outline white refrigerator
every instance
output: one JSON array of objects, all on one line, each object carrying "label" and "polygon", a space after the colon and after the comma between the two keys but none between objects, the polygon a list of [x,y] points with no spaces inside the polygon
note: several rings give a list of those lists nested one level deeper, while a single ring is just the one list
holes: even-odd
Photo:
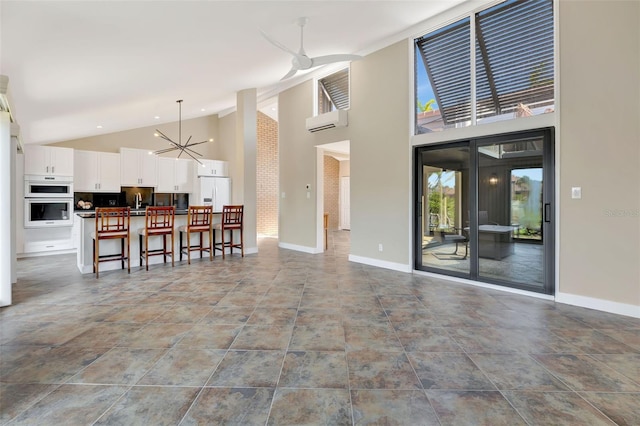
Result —
[{"label": "white refrigerator", "polygon": [[194,202],[190,200],[190,204],[197,205],[212,205],[214,212],[221,212],[223,206],[231,204],[231,179],[227,177],[221,177],[201,176],[197,178],[196,189],[194,192],[195,198]]}]

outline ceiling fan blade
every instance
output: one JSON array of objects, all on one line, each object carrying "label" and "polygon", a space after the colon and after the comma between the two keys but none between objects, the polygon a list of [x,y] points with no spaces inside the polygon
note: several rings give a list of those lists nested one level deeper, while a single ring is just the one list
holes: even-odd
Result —
[{"label": "ceiling fan blade", "polygon": [[297,56],[298,54],[281,43],[276,40],[272,38],[261,29],[260,30],[260,31],[263,37],[272,44],[282,50],[294,56]]},{"label": "ceiling fan blade", "polygon": [[292,67],[288,73],[284,76],[281,79],[281,81],[291,77],[296,74],[296,72],[299,70],[296,68]]},{"label": "ceiling fan blade", "polygon": [[334,55],[318,56],[320,57],[311,58],[312,63],[312,67],[338,62],[348,61],[352,61],[362,59],[362,56],[349,54],[332,54]]}]

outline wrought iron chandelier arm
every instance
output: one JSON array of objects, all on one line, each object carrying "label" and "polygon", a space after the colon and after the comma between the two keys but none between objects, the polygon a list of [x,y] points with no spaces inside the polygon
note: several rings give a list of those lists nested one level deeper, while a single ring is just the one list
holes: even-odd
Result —
[{"label": "wrought iron chandelier arm", "polygon": [[177,143],[156,128],[156,136],[157,136],[172,144],[172,147],[160,150],[155,151],[154,154],[161,154],[169,152],[175,150],[179,150],[178,159],[184,152],[200,164],[202,164],[199,159],[194,156],[194,154],[202,157],[202,154],[198,153],[189,147],[197,145],[204,143],[214,141],[211,139],[199,142],[191,143],[192,136],[191,135],[183,145],[182,142],[182,137],[181,130],[182,132],[181,113],[181,107],[182,99],[175,102],[177,102],[179,106],[179,140]]}]

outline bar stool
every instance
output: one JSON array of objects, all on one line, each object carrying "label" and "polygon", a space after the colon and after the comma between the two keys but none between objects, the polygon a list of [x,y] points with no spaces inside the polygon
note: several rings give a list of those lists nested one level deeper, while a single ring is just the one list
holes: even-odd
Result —
[{"label": "bar stool", "polygon": [[[158,255],[163,255],[164,264],[167,262],[167,255],[171,256],[172,264],[172,268],[174,265],[174,230],[175,206],[163,206],[159,207],[151,206],[147,206],[145,210],[145,228],[138,228],[140,253],[140,266],[144,261],[147,272],[149,265],[149,256]],[[149,237],[162,236],[163,244],[162,248],[154,249],[149,249]],[[167,236],[171,236],[171,242],[170,249],[167,248]]]},{"label": "bar stool", "polygon": [[[94,241],[93,248],[93,272],[95,272],[97,278],[99,278],[99,262],[120,260],[122,269],[124,269],[124,261],[127,260],[127,265],[128,273],[130,273],[130,239],[129,235],[130,223],[130,207],[110,207],[108,208],[96,208],[95,213],[95,230],[91,235]],[[100,240],[112,240],[115,239],[121,239],[121,249],[120,253],[104,255],[100,256],[99,251]],[[125,250],[125,239],[126,241],[126,253]]]},{"label": "bar stool", "polygon": [[[229,248],[230,254],[232,254],[233,248],[240,248],[242,257],[244,257],[243,236],[243,205],[224,205],[223,209],[221,222],[214,225],[214,240],[215,238],[215,230],[221,230],[221,243],[214,243],[214,251],[217,250],[222,251],[223,260],[225,257],[225,248]],[[233,243],[233,230],[240,230],[240,243]],[[225,231],[229,230],[229,241],[225,241]]]},{"label": "bar stool", "polygon": [[[190,264],[191,255],[191,251],[198,250],[202,259],[202,251],[209,251],[210,260],[213,260],[213,239],[212,222],[213,206],[189,206],[188,211],[187,224],[179,227],[180,237],[180,260],[182,260],[184,250],[186,250],[188,258],[188,264]],[[200,233],[200,238],[199,245],[191,245],[191,233]],[[206,231],[209,235],[209,246],[203,246],[203,235]],[[186,232],[187,242],[187,246],[183,248],[183,241],[182,234]]]}]

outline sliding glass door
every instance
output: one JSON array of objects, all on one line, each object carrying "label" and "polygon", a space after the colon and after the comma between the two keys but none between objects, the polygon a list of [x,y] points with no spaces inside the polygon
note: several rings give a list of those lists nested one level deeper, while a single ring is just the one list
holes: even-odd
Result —
[{"label": "sliding glass door", "polygon": [[467,218],[465,214],[469,208],[469,167],[470,161],[468,144],[454,144],[423,151],[419,154],[420,158],[419,185],[421,189],[419,193],[419,212],[421,230],[417,243],[420,264],[426,268],[445,270],[451,274],[465,277],[469,275],[468,235],[464,229]]},{"label": "sliding glass door", "polygon": [[488,137],[441,145],[416,148],[416,228],[417,232],[416,257],[416,269],[436,272],[549,294],[553,292],[554,273],[553,210],[553,151],[552,129]]}]

